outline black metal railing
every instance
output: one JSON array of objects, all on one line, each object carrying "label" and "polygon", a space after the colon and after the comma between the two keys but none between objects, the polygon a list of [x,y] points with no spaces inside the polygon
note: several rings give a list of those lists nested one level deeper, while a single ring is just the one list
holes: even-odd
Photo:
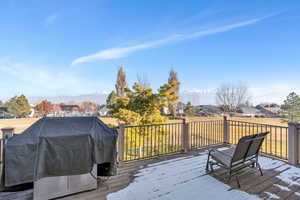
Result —
[{"label": "black metal railing", "polygon": [[223,143],[223,120],[213,120],[209,121],[195,121],[187,123],[178,123],[156,124],[133,126],[127,126],[123,127],[124,132],[123,143],[123,152],[120,151],[123,161],[139,160],[172,153],[180,152],[189,149],[194,149]]},{"label": "black metal railing", "polygon": [[210,121],[195,121],[189,122],[189,126],[190,144],[190,148],[193,149],[215,145],[224,143],[224,121],[222,120],[212,120]]},{"label": "black metal railing", "polygon": [[[179,123],[156,124],[132,126],[122,126],[123,131],[122,142],[119,141],[119,150],[120,157],[122,161],[128,161],[144,159],[167,154],[216,145],[223,144],[223,143],[236,144],[241,137],[263,132],[270,132],[267,136],[262,146],[261,151],[263,153],[275,157],[286,160],[288,159],[288,127],[271,125],[232,120],[212,120],[208,121],[194,121]],[[120,146],[121,143],[122,148]]]},{"label": "black metal railing", "polygon": [[124,148],[123,157],[124,161],[128,161],[132,160],[143,159],[170,153],[178,152],[182,150],[182,138],[181,140],[183,129],[183,123],[171,123],[169,124],[156,124],[150,125],[132,126],[128,126],[124,127]]},{"label": "black metal railing", "polygon": [[232,144],[236,144],[241,137],[248,135],[264,132],[270,132],[267,136],[261,148],[261,152],[269,155],[275,157],[286,160],[288,159],[288,127],[265,124],[246,122],[241,121],[229,120],[229,129],[230,137],[229,143]]}]

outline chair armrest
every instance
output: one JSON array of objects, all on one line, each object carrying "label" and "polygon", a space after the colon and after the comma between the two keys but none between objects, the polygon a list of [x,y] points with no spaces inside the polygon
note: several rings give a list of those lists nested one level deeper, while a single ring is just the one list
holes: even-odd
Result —
[{"label": "chair armrest", "polygon": [[217,150],[215,148],[212,148],[208,149],[208,151],[209,153],[214,152]]}]

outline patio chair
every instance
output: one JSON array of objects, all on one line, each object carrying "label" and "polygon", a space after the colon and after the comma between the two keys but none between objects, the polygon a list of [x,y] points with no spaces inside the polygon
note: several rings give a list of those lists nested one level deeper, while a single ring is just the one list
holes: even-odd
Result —
[{"label": "patio chair", "polygon": [[260,148],[266,136],[269,132],[264,133],[256,134],[255,135],[245,136],[241,138],[236,146],[225,150],[219,151],[221,150],[213,149],[209,150],[209,152],[206,166],[206,170],[209,171],[209,167],[213,173],[213,165],[217,165],[224,168],[228,171],[228,183],[231,179],[232,175],[236,174],[236,180],[239,188],[240,187],[240,183],[237,175],[239,171],[247,167],[257,168],[260,172],[261,176],[263,175],[260,165],[258,162],[258,157]]}]

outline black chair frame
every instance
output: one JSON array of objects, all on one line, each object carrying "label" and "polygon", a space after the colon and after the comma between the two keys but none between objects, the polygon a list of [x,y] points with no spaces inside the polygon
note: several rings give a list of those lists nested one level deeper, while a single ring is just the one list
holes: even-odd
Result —
[{"label": "black chair frame", "polygon": [[[216,165],[227,170],[228,170],[228,178],[227,182],[229,183],[233,175],[236,175],[236,181],[239,188],[241,187],[240,182],[238,178],[238,175],[243,168],[249,167],[258,169],[262,177],[263,173],[260,165],[258,161],[259,151],[266,136],[269,132],[265,132],[263,133],[257,134],[249,136],[242,137],[239,141],[230,160],[230,164],[226,166],[225,162],[220,159],[216,158],[213,154],[219,150],[213,149],[209,150],[207,162],[206,167],[206,171],[210,171],[212,172],[214,171],[213,166]],[[242,159],[241,159],[237,161],[235,158],[236,152],[239,148],[243,148],[243,144],[245,148],[247,148]],[[223,151],[218,151],[221,152]]]}]

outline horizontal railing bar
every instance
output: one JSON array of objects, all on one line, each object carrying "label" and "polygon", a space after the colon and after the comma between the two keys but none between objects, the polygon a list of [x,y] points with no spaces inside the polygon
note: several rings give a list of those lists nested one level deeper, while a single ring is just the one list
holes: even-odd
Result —
[{"label": "horizontal railing bar", "polygon": [[273,125],[269,124],[261,123],[247,122],[235,120],[229,120],[227,121],[233,122],[237,122],[247,124],[261,125],[266,126],[273,127],[284,128],[288,129],[288,127],[286,126]]},{"label": "horizontal railing bar", "polygon": [[[153,126],[157,126],[172,125],[181,125],[184,123],[178,122],[174,123],[168,123],[156,124],[152,124],[136,125],[127,125],[121,127],[128,128],[143,127]],[[206,121],[192,121],[186,122],[186,124],[193,123],[198,123],[213,122],[221,122],[224,120],[208,120]],[[118,128],[121,126],[118,126],[114,128]]]},{"label": "horizontal railing bar", "polygon": [[[173,125],[181,125],[184,123],[164,123],[162,124],[152,124],[138,125],[128,125],[122,126],[124,128],[132,128],[145,127],[154,126],[158,126]],[[117,128],[121,127],[120,126],[117,126],[119,127],[115,127]]]}]

